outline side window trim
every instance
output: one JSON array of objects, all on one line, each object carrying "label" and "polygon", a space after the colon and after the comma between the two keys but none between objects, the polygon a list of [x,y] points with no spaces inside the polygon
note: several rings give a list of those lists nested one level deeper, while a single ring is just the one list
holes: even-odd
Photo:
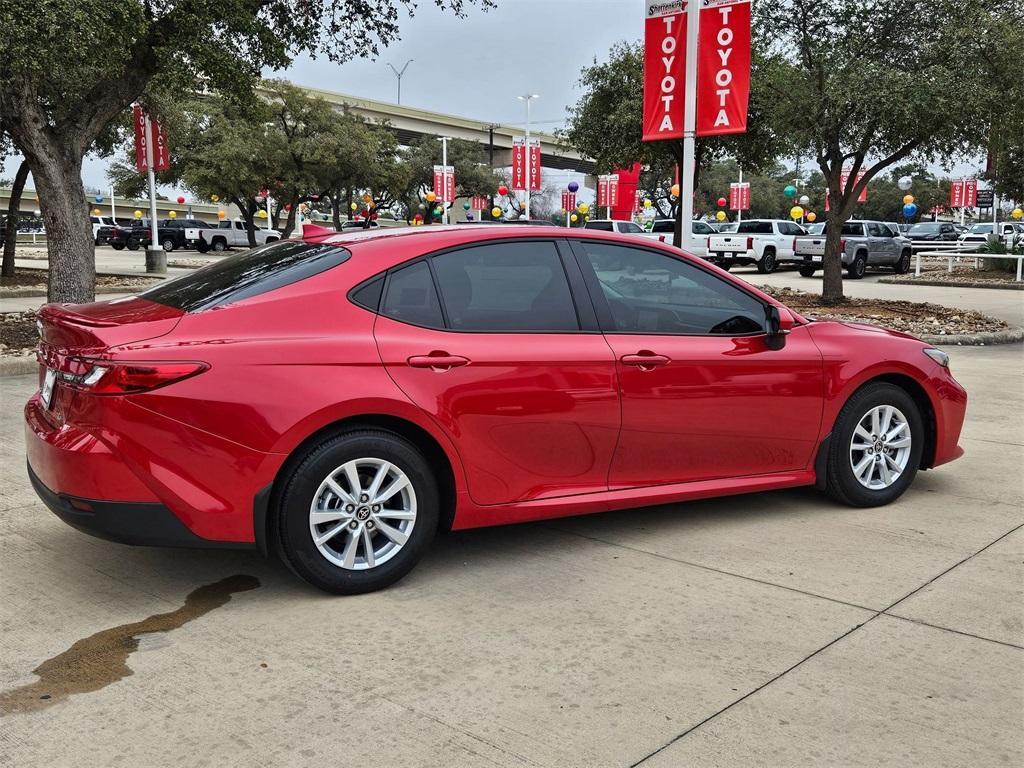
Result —
[{"label": "side window trim", "polygon": [[[582,238],[575,238],[567,241],[574,254],[576,262],[583,274],[587,289],[596,311],[602,332],[606,335],[638,335],[713,338],[730,338],[730,336],[711,334],[690,334],[624,331],[617,330],[611,310],[598,278],[583,249],[584,245]],[[635,245],[631,243],[626,247],[636,250],[652,252],[667,258],[675,258],[746,295],[764,307],[768,306],[763,299],[740,286],[724,280],[696,261],[681,259],[672,254],[668,254],[655,248],[647,247],[641,243]],[[621,242],[593,238],[596,242],[623,247]],[[763,330],[755,333],[737,334],[733,336],[737,338],[742,336],[753,337],[765,335]]]}]

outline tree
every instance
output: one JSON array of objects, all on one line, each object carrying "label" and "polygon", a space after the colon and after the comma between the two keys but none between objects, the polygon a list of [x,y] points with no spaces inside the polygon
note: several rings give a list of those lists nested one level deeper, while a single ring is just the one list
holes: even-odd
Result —
[{"label": "tree", "polygon": [[[14,178],[10,183],[11,190],[7,214],[5,218],[5,231],[2,255],[2,262],[0,262],[0,275],[7,277],[13,277],[15,273],[15,255],[20,206],[22,195],[29,171],[28,164],[23,161],[19,164]],[[13,148],[11,141],[0,120],[0,166],[6,157],[12,154]]]},{"label": "tree", "polygon": [[[813,3],[801,0],[783,0],[755,5],[754,41],[764,57],[761,87],[772,95],[762,103],[773,134],[786,140],[790,156],[812,156],[825,180],[831,204],[827,217],[823,294],[826,304],[843,300],[842,269],[839,252],[842,223],[850,218],[861,190],[885,169],[909,159],[926,162],[977,147],[988,132],[993,91],[964,42],[963,30],[991,16],[1006,13],[1010,0],[823,0]],[[840,187],[844,170],[857,182]]]},{"label": "tree", "polygon": [[[642,142],[643,91],[643,48],[641,43],[620,43],[612,48],[607,61],[594,63],[585,69],[579,82],[585,93],[570,110],[568,128],[560,135],[582,154],[593,159],[601,173],[629,167],[637,161],[644,168],[639,186],[662,214],[670,213],[677,218],[675,244],[681,245],[680,207],[668,198],[676,166],[682,164],[682,150],[680,141]],[[748,130],[746,134],[699,139],[696,146],[695,183],[699,183],[699,169],[714,159],[729,156],[737,159],[745,169],[753,172],[771,164],[778,155],[780,142],[760,117],[764,94],[758,87],[757,71],[760,63],[755,49],[752,58],[753,75],[749,107]]]},{"label": "tree", "polygon": [[[435,136],[421,136],[406,147],[401,158],[408,168],[408,182],[397,204],[403,208],[407,222],[413,217],[421,205],[425,206],[426,194],[433,186],[433,166],[442,164],[442,144]],[[487,163],[486,148],[479,142],[461,139],[449,139],[447,149],[448,164],[454,167],[456,186],[455,194],[456,200],[475,195],[492,195],[498,179]],[[430,223],[432,216],[424,215],[425,223]],[[453,200],[446,203],[449,208],[457,201]]]},{"label": "tree", "polygon": [[[83,156],[105,128],[157,81],[183,95],[194,90],[199,80],[212,91],[248,94],[260,70],[285,68],[295,54],[324,55],[337,62],[372,53],[398,37],[399,9],[414,12],[415,0],[307,0],[298,4],[285,0],[210,3],[199,0],[107,0],[101,3],[83,3],[70,0],[0,0],[0,18],[11,20],[0,36],[0,113],[13,140],[31,168],[47,227],[50,271],[50,301],[87,301],[94,297],[94,250],[81,176]],[[461,15],[468,3],[490,6],[492,0],[434,0],[435,4]]]}]

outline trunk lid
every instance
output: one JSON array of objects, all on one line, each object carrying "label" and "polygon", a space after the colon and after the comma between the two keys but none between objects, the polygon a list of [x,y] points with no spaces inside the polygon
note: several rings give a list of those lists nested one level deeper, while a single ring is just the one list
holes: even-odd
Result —
[{"label": "trunk lid", "polygon": [[162,336],[173,330],[184,313],[178,309],[153,302],[136,296],[86,304],[46,304],[38,312],[42,353],[64,356],[94,354],[118,345],[146,340]]}]

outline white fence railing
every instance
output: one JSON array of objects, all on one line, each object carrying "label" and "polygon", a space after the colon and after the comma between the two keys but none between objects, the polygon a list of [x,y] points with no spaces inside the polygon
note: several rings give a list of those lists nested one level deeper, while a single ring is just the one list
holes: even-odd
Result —
[{"label": "white fence railing", "polygon": [[947,262],[947,272],[952,273],[955,262],[959,262],[965,259],[972,259],[976,269],[980,262],[986,259],[1011,259],[1016,260],[1016,282],[1022,282],[1022,266],[1024,266],[1024,255],[978,253],[976,249],[981,244],[976,244],[971,247],[962,246],[958,244],[950,244],[950,247],[937,247],[931,250],[919,251],[915,254],[915,276],[920,278],[923,258],[945,258]]}]

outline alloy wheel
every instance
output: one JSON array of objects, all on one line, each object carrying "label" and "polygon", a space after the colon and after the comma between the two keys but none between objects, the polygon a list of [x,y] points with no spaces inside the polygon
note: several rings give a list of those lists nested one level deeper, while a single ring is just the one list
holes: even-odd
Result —
[{"label": "alloy wheel", "polygon": [[417,520],[417,499],[412,483],[404,471],[393,463],[380,458],[362,458],[349,461],[332,471],[321,483],[310,506],[309,529],[316,548],[330,562],[344,569],[360,571],[375,568],[393,558],[407,542]]},{"label": "alloy wheel", "polygon": [[850,462],[854,475],[859,483],[870,490],[883,490],[893,485],[906,470],[911,453],[912,437],[910,426],[906,417],[900,410],[890,405],[879,405],[866,412],[855,427],[850,446]]}]

